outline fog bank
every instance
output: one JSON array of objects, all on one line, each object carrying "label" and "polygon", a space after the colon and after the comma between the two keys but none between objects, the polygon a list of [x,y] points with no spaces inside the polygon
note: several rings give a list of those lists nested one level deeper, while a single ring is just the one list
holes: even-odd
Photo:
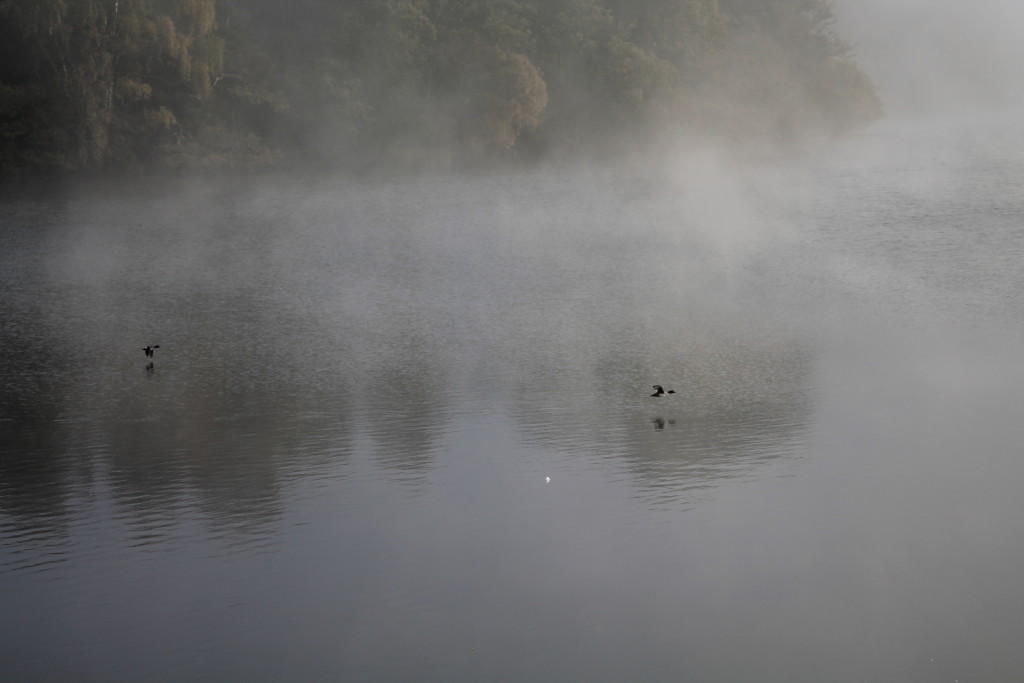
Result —
[{"label": "fog bank", "polygon": [[968,3],[949,0],[841,0],[835,4],[839,31],[854,44],[858,62],[878,87],[888,113],[894,115],[971,110],[1019,102],[1024,94],[1024,4],[1013,0],[980,0]]}]

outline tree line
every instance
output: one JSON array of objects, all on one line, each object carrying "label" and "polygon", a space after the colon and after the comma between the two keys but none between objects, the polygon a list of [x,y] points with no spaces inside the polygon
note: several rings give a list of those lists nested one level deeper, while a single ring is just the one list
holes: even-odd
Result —
[{"label": "tree line", "polygon": [[351,168],[452,157],[460,161],[551,154],[589,154],[684,135],[737,143],[794,141],[811,135],[840,134],[878,118],[881,109],[874,87],[854,61],[850,46],[835,33],[833,9],[827,0],[0,0],[0,175],[91,171],[126,172],[206,168],[251,168],[312,163]]}]

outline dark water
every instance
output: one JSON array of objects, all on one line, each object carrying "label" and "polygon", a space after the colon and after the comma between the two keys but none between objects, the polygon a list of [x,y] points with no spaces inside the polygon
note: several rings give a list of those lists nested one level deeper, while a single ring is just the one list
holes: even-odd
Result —
[{"label": "dark water", "polygon": [[[567,169],[366,183],[326,177],[105,188],[56,198],[9,199],[0,209],[0,675],[12,681],[323,680],[1007,681],[1024,678],[1022,487],[1024,483],[1024,135],[994,119],[939,126],[894,122],[800,167],[740,166],[697,153],[673,168]],[[679,392],[660,400],[647,396],[656,382]],[[140,348],[160,344],[150,367]]]}]

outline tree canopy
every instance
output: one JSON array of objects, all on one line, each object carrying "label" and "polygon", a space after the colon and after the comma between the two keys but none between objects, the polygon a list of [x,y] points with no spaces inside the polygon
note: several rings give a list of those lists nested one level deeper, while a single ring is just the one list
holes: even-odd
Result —
[{"label": "tree canopy", "polygon": [[683,134],[725,141],[785,140],[849,131],[881,115],[874,85],[856,65],[849,46],[834,33],[832,8],[826,0],[319,0],[0,0],[0,174],[85,171],[169,170],[202,167],[246,168],[309,162],[356,168],[389,160],[401,162],[454,154],[466,160],[552,152],[587,152]]}]

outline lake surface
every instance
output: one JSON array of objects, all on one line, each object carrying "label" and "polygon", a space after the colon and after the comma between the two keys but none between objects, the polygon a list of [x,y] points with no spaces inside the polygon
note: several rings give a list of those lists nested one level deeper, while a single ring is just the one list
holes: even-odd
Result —
[{"label": "lake surface", "polygon": [[[8,198],[0,208],[0,676],[9,681],[1003,681],[1024,679],[1024,497],[1024,134],[1014,116],[939,123],[892,121],[799,165],[742,164],[695,152],[670,165],[496,172],[374,182],[318,177],[95,188],[53,197]],[[652,399],[654,383],[678,392]],[[160,344],[152,360],[139,349]]]}]

